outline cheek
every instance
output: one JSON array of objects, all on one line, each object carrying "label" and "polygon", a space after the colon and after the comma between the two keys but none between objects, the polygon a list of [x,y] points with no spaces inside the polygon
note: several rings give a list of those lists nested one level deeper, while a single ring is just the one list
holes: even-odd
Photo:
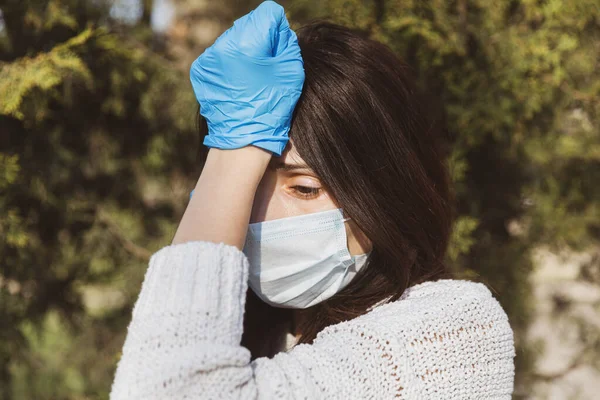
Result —
[{"label": "cheek", "polygon": [[273,211],[274,204],[273,200],[276,187],[276,178],[267,170],[260,183],[257,189],[254,200],[250,219],[250,223],[253,223],[265,221]]},{"label": "cheek", "polygon": [[285,192],[282,182],[278,182],[277,177],[265,176],[258,187],[255,197],[250,223],[260,222],[272,220],[305,214],[306,212],[298,205],[296,201]]}]

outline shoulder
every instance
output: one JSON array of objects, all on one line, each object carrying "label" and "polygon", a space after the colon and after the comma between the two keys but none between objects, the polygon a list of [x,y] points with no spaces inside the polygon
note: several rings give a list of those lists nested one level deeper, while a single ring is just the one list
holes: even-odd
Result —
[{"label": "shoulder", "polygon": [[464,329],[479,329],[484,330],[497,329],[498,333],[510,336],[512,341],[512,332],[507,315],[498,301],[492,294],[489,288],[482,283],[463,280],[443,279],[435,281],[428,281],[408,288],[398,300],[377,306],[366,314],[346,323],[382,325],[396,331],[402,331],[413,332],[420,327],[444,329],[459,325]]},{"label": "shoulder", "polygon": [[[457,349],[471,347],[492,354],[503,354],[510,359],[514,354],[514,337],[506,312],[485,284],[463,280],[442,279],[437,281],[429,281],[408,288],[399,300],[377,307],[362,317],[362,323],[378,325],[390,335],[395,337],[412,350],[428,351],[432,349],[436,351],[442,347],[460,345]],[[458,358],[462,354],[454,353]]]},{"label": "shoulder", "polygon": [[451,318],[452,315],[460,315],[464,318],[469,317],[476,319],[509,319],[498,301],[492,294],[489,288],[482,283],[463,280],[447,279],[442,279],[435,281],[428,281],[408,288],[398,300],[375,307],[365,318],[377,318],[382,315],[402,313],[402,319],[406,322],[431,321],[436,320],[440,323]]},{"label": "shoulder", "polygon": [[442,399],[458,394],[459,398],[487,398],[510,399],[514,378],[514,347],[513,334],[506,313],[485,284],[467,281],[444,279],[422,283],[409,288],[397,301],[378,306],[365,315],[343,323],[326,328],[316,340],[335,341],[334,337],[344,331],[368,333],[367,337],[386,344],[391,363],[402,366],[398,372],[402,377],[404,392],[423,395],[438,393]]}]

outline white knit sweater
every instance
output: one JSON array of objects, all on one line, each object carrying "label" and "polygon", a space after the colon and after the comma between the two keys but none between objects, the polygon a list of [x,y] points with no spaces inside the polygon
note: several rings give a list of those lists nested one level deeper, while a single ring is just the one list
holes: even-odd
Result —
[{"label": "white knit sweater", "polygon": [[135,307],[112,388],[110,399],[446,399],[510,399],[513,387],[515,354],[512,331],[505,312],[484,284],[459,280],[441,280],[423,283],[407,289],[398,301],[378,306],[363,316],[325,328],[311,345],[301,344],[270,359],[261,358],[251,362],[249,351],[240,345],[248,274],[248,260],[236,247],[199,241],[168,246],[155,253],[152,257]]}]

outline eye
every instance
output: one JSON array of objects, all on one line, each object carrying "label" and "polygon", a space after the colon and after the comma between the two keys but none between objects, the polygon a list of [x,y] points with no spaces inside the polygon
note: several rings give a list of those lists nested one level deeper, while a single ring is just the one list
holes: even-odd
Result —
[{"label": "eye", "polygon": [[307,199],[315,198],[318,197],[321,192],[322,189],[318,187],[312,187],[296,185],[291,187],[290,188],[295,195],[302,198]]}]

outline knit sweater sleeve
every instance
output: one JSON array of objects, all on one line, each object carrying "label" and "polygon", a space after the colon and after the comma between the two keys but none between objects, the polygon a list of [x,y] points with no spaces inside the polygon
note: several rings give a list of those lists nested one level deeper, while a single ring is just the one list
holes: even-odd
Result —
[{"label": "knit sweater sleeve", "polygon": [[124,345],[113,383],[110,396],[111,400],[130,399],[197,399],[225,397],[223,393],[230,391],[231,398],[239,398],[239,391],[253,392],[250,351],[240,346],[243,326],[243,314],[248,273],[248,262],[244,254],[233,246],[201,241],[166,246],[151,256],[139,296],[134,306]]},{"label": "knit sweater sleeve", "polygon": [[[326,328],[311,345],[299,345],[289,352],[251,362],[249,350],[241,346],[244,305],[248,274],[248,262],[244,254],[235,247],[207,242],[189,242],[165,247],[151,257],[139,297],[135,305],[110,395],[110,399],[299,399],[428,398],[428,391],[451,394],[448,398],[488,398],[509,399],[512,388],[512,333],[504,314],[496,303],[477,299],[453,300],[458,313],[462,308],[486,314],[485,331],[470,327],[468,319],[454,318],[450,325],[439,328],[434,303],[421,311],[414,306],[439,299],[445,303],[453,298],[438,295],[408,298],[398,307],[393,304],[354,320]],[[444,342],[430,341],[430,335],[444,335]],[[449,306],[439,315],[447,319]],[[451,324],[459,324],[463,329],[458,330]],[[406,316],[413,319],[406,325]]]}]

